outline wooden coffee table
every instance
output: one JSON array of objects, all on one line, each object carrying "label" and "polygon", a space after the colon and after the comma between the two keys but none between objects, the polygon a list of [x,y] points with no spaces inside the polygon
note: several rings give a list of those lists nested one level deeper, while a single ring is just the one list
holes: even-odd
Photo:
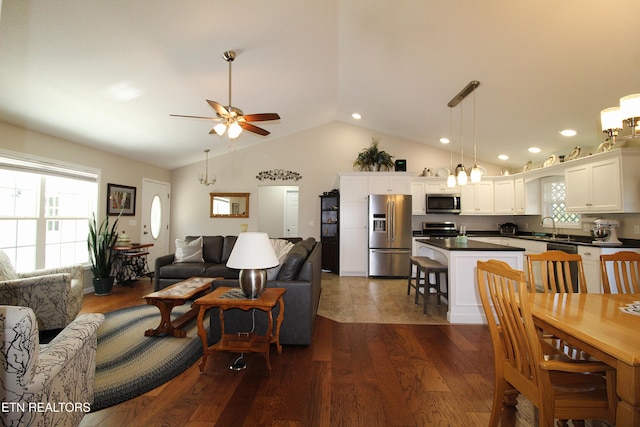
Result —
[{"label": "wooden coffee table", "polygon": [[159,326],[154,329],[145,330],[145,336],[153,336],[161,334],[171,335],[175,337],[184,338],[187,334],[182,328],[189,322],[195,318],[198,313],[195,307],[171,322],[171,312],[174,307],[183,305],[186,301],[202,294],[207,294],[210,292],[211,284],[214,280],[218,280],[221,278],[196,277],[192,277],[160,290],[144,296],[147,304],[157,306],[161,314],[161,320]]},{"label": "wooden coffee table", "polygon": [[[265,357],[268,370],[271,370],[269,358],[270,344],[275,342],[279,355],[282,350],[279,340],[280,327],[284,318],[284,303],[282,297],[287,290],[283,288],[266,288],[258,299],[246,299],[239,287],[220,287],[211,293],[195,300],[194,306],[198,307],[198,333],[202,341],[204,351],[202,359],[199,365],[200,372],[204,371],[208,355],[212,354],[216,351],[228,351],[242,353],[255,352],[260,353]],[[234,334],[225,334],[224,310],[235,308],[247,311],[254,308],[266,312],[268,316],[268,327],[266,335],[262,336],[247,332],[241,332]],[[207,333],[203,323],[206,311],[215,307],[219,308],[221,331],[221,340],[211,346],[208,346]],[[279,303],[279,313],[276,320],[275,331],[273,331],[273,319],[272,310]]]}]

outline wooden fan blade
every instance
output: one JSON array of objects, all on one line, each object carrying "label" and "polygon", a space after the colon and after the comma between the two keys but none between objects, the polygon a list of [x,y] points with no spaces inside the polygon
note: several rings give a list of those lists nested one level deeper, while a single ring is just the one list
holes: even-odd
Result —
[{"label": "wooden fan blade", "polygon": [[276,113],[263,113],[259,114],[251,114],[243,115],[244,120],[248,122],[267,121],[275,120],[279,120],[280,116]]},{"label": "wooden fan blade", "polygon": [[171,117],[175,117],[188,118],[196,119],[213,120],[220,120],[217,118],[207,117],[199,116],[181,115],[174,114],[170,114]]},{"label": "wooden fan blade", "polygon": [[229,111],[224,107],[216,101],[206,100],[206,101],[220,116],[224,117],[228,117],[229,115]]},{"label": "wooden fan blade", "polygon": [[270,132],[266,130],[251,124],[245,121],[238,121],[238,123],[242,128],[246,130],[260,135],[265,136],[270,134]]}]

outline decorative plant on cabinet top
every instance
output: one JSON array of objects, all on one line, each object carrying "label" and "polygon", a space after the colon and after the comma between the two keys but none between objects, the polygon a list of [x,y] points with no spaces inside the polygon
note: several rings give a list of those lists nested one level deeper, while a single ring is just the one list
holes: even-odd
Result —
[{"label": "decorative plant on cabinet top", "polygon": [[372,141],[369,147],[366,148],[361,151],[354,162],[354,166],[356,166],[362,171],[369,171],[390,170],[394,165],[393,158],[394,156],[379,148],[379,138],[372,137]]}]

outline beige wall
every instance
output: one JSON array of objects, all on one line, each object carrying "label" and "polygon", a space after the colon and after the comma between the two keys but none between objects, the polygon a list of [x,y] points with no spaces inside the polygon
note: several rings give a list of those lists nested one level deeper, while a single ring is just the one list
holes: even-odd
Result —
[{"label": "beige wall", "polygon": [[[425,167],[435,169],[450,166],[450,154],[448,149],[441,150],[432,148],[418,142],[410,141],[339,122],[332,123],[282,138],[269,138],[265,143],[246,149],[242,149],[242,140],[238,141],[236,149],[224,155],[209,159],[209,172],[217,175],[216,185],[206,187],[198,184],[198,175],[204,172],[204,161],[172,171],[172,209],[171,240],[189,235],[211,234],[236,235],[240,230],[240,224],[247,223],[250,231],[258,231],[258,185],[299,185],[299,236],[320,238],[319,219],[320,201],[318,196],[324,192],[338,187],[338,173],[354,170],[352,164],[359,151],[368,146],[373,136],[380,137],[380,147],[399,159],[407,159],[407,171],[420,175]],[[251,216],[247,219],[230,219],[208,218],[209,196],[210,191],[223,192],[250,192]],[[299,181],[257,181],[256,176],[261,170],[284,169],[300,173],[303,178]],[[484,165],[489,175],[499,174],[499,167],[495,165]],[[226,140],[213,136],[211,144],[227,144]],[[454,163],[459,162],[459,154],[454,154]],[[471,164],[473,160],[465,159],[465,164]]]}]

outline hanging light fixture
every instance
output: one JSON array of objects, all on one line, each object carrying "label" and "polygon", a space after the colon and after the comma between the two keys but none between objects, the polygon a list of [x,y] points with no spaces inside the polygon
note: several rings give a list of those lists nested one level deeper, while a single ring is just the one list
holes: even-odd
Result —
[{"label": "hanging light fixture", "polygon": [[456,186],[456,176],[454,175],[453,162],[452,147],[453,143],[452,128],[452,110],[450,107],[450,123],[449,127],[450,153],[450,171],[447,180],[447,187],[452,188]]},{"label": "hanging light fixture", "polygon": [[210,150],[209,149],[205,149],[204,151],[206,156],[205,163],[205,171],[204,175],[200,174],[199,181],[201,184],[206,186],[215,184],[216,180],[216,176],[212,174],[212,177],[209,177],[208,170],[208,154]]},{"label": "hanging light fixture", "polygon": [[473,139],[474,161],[474,165],[471,170],[470,175],[470,181],[473,183],[477,183],[481,181],[482,173],[480,169],[477,165],[476,148],[476,95],[474,91],[473,96]]},{"label": "hanging light fixture", "polygon": [[[462,108],[460,108],[460,133],[461,155],[461,163],[456,168],[457,179],[458,185],[467,185],[467,175],[463,164],[464,160],[463,155],[463,147],[462,124]],[[463,88],[459,93],[450,100],[447,106],[451,108],[455,107],[478,87],[480,83],[479,81],[471,81],[468,85]],[[475,104],[474,106],[474,162],[475,160]],[[474,169],[478,166],[474,164]]]},{"label": "hanging light fixture", "polygon": [[464,161],[463,148],[464,144],[463,143],[462,120],[462,104],[460,107],[460,135],[461,157],[461,163],[456,167],[457,181],[458,185],[462,186],[467,184],[467,175],[466,170],[463,163]]}]

